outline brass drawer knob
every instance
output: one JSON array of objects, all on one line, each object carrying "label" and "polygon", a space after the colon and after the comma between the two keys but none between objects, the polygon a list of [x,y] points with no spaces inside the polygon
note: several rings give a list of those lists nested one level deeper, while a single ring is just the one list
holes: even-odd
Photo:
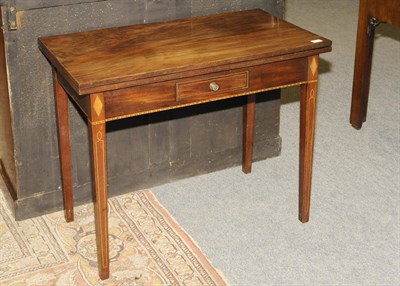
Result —
[{"label": "brass drawer knob", "polygon": [[210,90],[215,92],[219,90],[220,89],[219,85],[215,82],[211,82],[209,86]]}]

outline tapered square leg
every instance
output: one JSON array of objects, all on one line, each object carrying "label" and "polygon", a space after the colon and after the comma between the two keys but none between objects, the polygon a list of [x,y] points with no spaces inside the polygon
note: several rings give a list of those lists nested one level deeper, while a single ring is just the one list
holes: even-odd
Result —
[{"label": "tapered square leg", "polygon": [[312,171],[313,159],[314,136],[315,132],[316,107],[318,79],[318,64],[319,60],[318,56],[309,57],[309,62],[308,83],[301,86],[300,113],[300,143],[299,190],[299,220],[304,223],[309,221],[311,192]]},{"label": "tapered square leg", "polygon": [[351,107],[350,122],[353,127],[357,129],[360,129],[366,120],[369,94],[372,59],[374,41],[375,27],[378,22],[372,18],[369,17],[367,4],[369,2],[364,0],[360,2],[357,38],[356,46],[355,61],[353,81],[352,100]]},{"label": "tapered square leg", "polygon": [[58,136],[62,179],[62,184],[64,204],[65,218],[68,223],[74,220],[73,206],[72,176],[72,162],[71,158],[70,135],[69,110],[68,109],[68,95],[59,82],[57,71],[53,69],[53,79],[56,108],[58,132]]},{"label": "tapered square leg", "polygon": [[104,99],[102,95],[94,94],[90,95],[91,107],[91,119],[89,123],[89,132],[90,152],[92,172],[92,184],[95,197],[95,217],[96,235],[98,259],[99,275],[101,279],[105,279],[109,278],[109,248],[108,229],[107,178],[106,147],[106,125],[104,121]]},{"label": "tapered square leg", "polygon": [[247,174],[247,173],[251,173],[253,155],[254,135],[255,114],[256,106],[256,94],[251,94],[253,95],[248,95],[245,99],[246,101],[243,107],[243,127],[242,160],[242,171]]}]

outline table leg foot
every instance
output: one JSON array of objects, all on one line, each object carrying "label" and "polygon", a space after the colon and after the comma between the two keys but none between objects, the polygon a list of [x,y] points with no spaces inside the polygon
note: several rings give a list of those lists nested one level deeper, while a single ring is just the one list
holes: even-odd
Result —
[{"label": "table leg foot", "polygon": [[100,270],[99,271],[99,276],[101,280],[105,280],[109,278],[110,274],[110,272],[109,267],[105,268],[104,268]]},{"label": "table leg foot", "polygon": [[65,218],[66,222],[72,222],[74,219],[74,213],[73,209],[67,209],[69,210],[65,210]]},{"label": "table leg foot", "polygon": [[352,127],[357,130],[360,130],[362,128],[362,124],[360,124],[358,125],[351,122],[350,122]]}]

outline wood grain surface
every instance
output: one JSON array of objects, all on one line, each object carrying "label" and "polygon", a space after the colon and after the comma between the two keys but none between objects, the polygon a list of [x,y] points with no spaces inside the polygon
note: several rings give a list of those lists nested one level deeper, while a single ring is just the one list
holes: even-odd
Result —
[{"label": "wood grain surface", "polygon": [[[146,84],[130,88],[126,88],[105,92],[106,114],[106,120],[110,121],[127,117],[154,112],[156,110],[166,110],[201,103],[214,101],[238,96],[268,89],[276,89],[286,85],[303,82],[307,80],[307,58],[302,58],[288,61],[238,69],[229,70],[225,72],[210,73],[205,75],[176,80],[164,81],[157,83]],[[85,97],[72,96],[79,106],[83,106],[85,113],[88,107],[81,103]],[[219,89],[215,91],[210,90],[210,83],[215,83],[219,85]]]},{"label": "wood grain surface", "polygon": [[[11,107],[9,97],[9,89],[7,75],[4,36],[2,32],[0,35],[0,182],[2,177],[10,193],[12,200],[16,200],[17,196],[16,188],[17,184],[14,153],[14,141],[13,139]],[[3,24],[3,16],[0,14],[0,20]]]},{"label": "wood grain surface", "polygon": [[[375,33],[375,27],[382,21],[386,23],[400,26],[400,0],[360,0],[356,47],[352,95],[352,101],[350,118],[350,122],[353,127],[360,130],[364,121],[366,121],[368,104],[371,73]],[[376,21],[371,21],[371,17],[376,18]]]},{"label": "wood grain surface", "polygon": [[304,223],[309,222],[311,197],[312,176],[313,156],[315,131],[318,83],[318,79],[319,55],[308,58],[308,83],[301,85],[300,108],[300,120],[299,161],[299,220]]},{"label": "wood grain surface", "polygon": [[[382,21],[388,24],[395,25],[400,25],[400,0],[360,0],[360,9],[366,11],[366,15],[377,18]],[[363,13],[365,12],[360,12]]]},{"label": "wood grain surface", "polygon": [[[205,16],[154,24],[130,26],[39,38],[39,46],[43,52],[79,95],[102,91],[91,89],[96,87],[154,77],[174,73],[178,76],[180,72],[253,60],[261,58],[267,58],[329,47],[330,41],[277,18],[259,9],[224,14],[223,18],[217,15]],[[103,90],[110,90],[108,86]]]},{"label": "wood grain surface", "polygon": [[74,220],[73,203],[73,197],[72,168],[71,151],[70,128],[70,120],[68,106],[68,95],[59,82],[57,73],[53,68],[53,75],[54,89],[56,108],[57,124],[59,140],[60,160],[61,170],[63,175],[62,178],[62,184],[64,208],[66,221],[70,222]]}]

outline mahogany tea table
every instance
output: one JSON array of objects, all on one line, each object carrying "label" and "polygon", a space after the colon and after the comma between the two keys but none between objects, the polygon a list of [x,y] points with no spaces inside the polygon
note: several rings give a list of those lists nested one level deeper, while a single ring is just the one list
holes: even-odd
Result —
[{"label": "mahogany tea table", "polygon": [[53,67],[54,83],[65,211],[66,221],[73,221],[72,170],[68,105],[68,98],[74,101],[86,116],[88,121],[93,186],[95,197],[95,219],[100,279],[109,278],[109,257],[107,195],[106,123],[114,120],[235,97],[243,96],[243,135],[242,168],[245,173],[251,173],[252,162],[256,93],[297,85],[301,85],[299,200],[299,220],[306,223],[309,218],[314,136],[318,76],[319,54],[331,51],[331,41],[275,17],[259,9],[200,17],[160,23],[135,25],[39,38],[39,47]]}]

